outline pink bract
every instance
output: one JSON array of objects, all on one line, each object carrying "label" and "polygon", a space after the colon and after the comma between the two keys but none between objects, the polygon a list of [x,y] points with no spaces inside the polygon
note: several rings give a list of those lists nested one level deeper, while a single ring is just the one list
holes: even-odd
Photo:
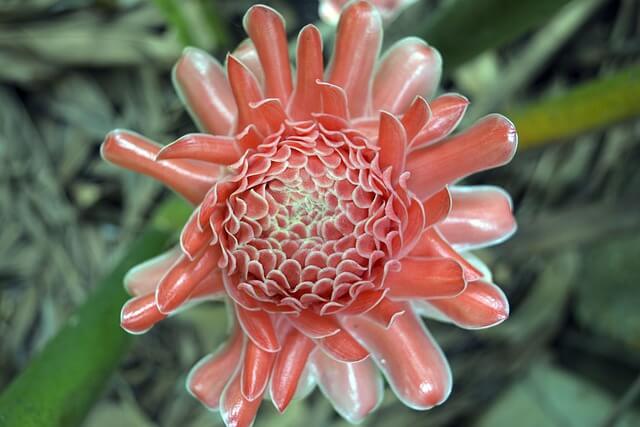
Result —
[{"label": "pink bract", "polygon": [[383,395],[382,375],[398,398],[411,408],[424,410],[444,402],[451,390],[451,375],[446,359],[418,316],[425,315],[471,329],[493,326],[508,317],[508,303],[479,260],[457,252],[500,242],[516,231],[509,196],[499,188],[450,186],[454,182],[476,172],[509,163],[518,143],[513,123],[499,115],[487,116],[465,131],[452,135],[469,102],[461,95],[447,93],[427,102],[436,90],[442,69],[439,53],[421,40],[409,38],[396,43],[379,61],[378,57],[382,36],[381,16],[369,2],[355,1],[342,11],[331,61],[325,73],[320,32],[310,24],[299,33],[296,70],[292,73],[283,18],[267,6],[253,6],[243,20],[249,38],[227,57],[226,69],[200,49],[187,48],[173,71],[176,88],[203,132],[186,135],[164,148],[132,132],[117,129],[108,135],[101,149],[105,159],[162,181],[197,206],[180,235],[180,246],[131,270],[124,281],[133,298],[123,307],[121,322],[125,330],[139,334],[186,305],[203,300],[227,298],[235,319],[229,342],[194,366],[187,382],[188,390],[210,409],[219,410],[227,426],[250,426],[266,394],[282,412],[295,396],[305,396],[316,383],[343,417],[354,424],[376,409]]}]

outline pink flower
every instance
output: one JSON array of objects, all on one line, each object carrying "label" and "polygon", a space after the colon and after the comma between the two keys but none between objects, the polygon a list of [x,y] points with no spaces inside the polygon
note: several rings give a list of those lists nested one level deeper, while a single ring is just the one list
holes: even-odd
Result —
[{"label": "pink flower", "polygon": [[444,402],[451,390],[451,375],[446,359],[417,315],[423,314],[470,329],[492,326],[508,317],[508,303],[481,263],[458,252],[500,242],[516,230],[508,195],[494,187],[447,186],[469,174],[506,164],[515,152],[517,136],[512,123],[500,115],[489,115],[462,133],[450,137],[469,103],[458,94],[445,94],[427,103],[437,87],[441,71],[441,56],[423,41],[411,38],[398,42],[378,61],[382,33],[379,13],[366,1],[356,1],[342,12],[331,62],[324,73],[321,38],[316,26],[305,26],[298,38],[296,73],[292,76],[283,19],[266,6],[252,6],[243,22],[250,37],[226,60],[226,71],[205,52],[188,48],[174,69],[174,80],[180,94],[203,132],[186,135],[164,148],[130,131],[116,130],[108,135],[101,150],[105,159],[160,180],[198,206],[181,233],[180,247],[133,269],[124,280],[133,298],[123,307],[121,325],[131,333],[142,333],[183,306],[203,300],[228,297],[235,324],[228,343],[195,366],[186,383],[189,391],[211,409],[220,410],[226,425],[250,426],[266,391],[277,408],[283,412],[294,396],[304,396],[316,383],[346,420],[358,422],[377,407],[382,397],[382,374],[398,397],[411,408],[424,410]]},{"label": "pink flower", "polygon": [[[415,2],[417,0],[369,0],[369,2],[377,8],[384,22],[389,22],[395,19],[400,12],[407,7]],[[321,19],[329,24],[334,25],[338,22],[342,8],[349,3],[349,0],[320,0],[319,15]]]}]

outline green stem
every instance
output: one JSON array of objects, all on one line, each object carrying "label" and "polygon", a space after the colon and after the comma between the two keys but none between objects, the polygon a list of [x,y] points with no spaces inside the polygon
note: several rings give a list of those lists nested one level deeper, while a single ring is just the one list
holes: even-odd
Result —
[{"label": "green stem", "polygon": [[451,0],[437,10],[432,19],[428,20],[425,27],[420,33],[420,37],[438,49],[445,59],[444,66],[449,69],[453,69],[482,52],[489,49],[499,47],[513,40],[543,23],[570,0]]},{"label": "green stem", "polygon": [[185,203],[173,198],[161,206],[151,224],[131,246],[113,271],[100,283],[95,291],[79,309],[70,317],[62,328],[29,363],[0,396],[0,427],[68,427],[80,424],[94,403],[100,396],[110,376],[129,347],[132,338],[119,327],[119,315],[122,305],[128,298],[122,284],[124,275],[133,266],[157,254],[166,247],[186,218],[189,210]]},{"label": "green stem", "polygon": [[508,117],[513,120],[518,130],[521,148],[533,147],[549,141],[565,140],[582,133],[604,127],[629,118],[640,115],[640,65],[634,65],[617,72],[579,85],[564,93],[548,97],[532,104],[507,113]]}]

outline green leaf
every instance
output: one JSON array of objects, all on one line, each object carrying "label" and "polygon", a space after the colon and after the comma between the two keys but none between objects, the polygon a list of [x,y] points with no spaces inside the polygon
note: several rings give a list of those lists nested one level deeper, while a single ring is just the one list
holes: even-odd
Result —
[{"label": "green leaf", "polygon": [[515,123],[519,136],[519,143],[522,148],[529,148],[551,141],[567,139],[585,132],[608,126],[626,119],[640,115],[640,65],[634,65],[620,71],[587,82],[570,89],[566,92],[547,97],[530,105],[506,113]]},{"label": "green leaf", "polygon": [[172,198],[160,207],[151,224],[131,246],[111,274],[101,281],[94,293],[68,320],[59,332],[27,366],[0,396],[0,427],[67,427],[78,425],[84,418],[94,402],[99,398],[111,374],[129,347],[130,337],[119,327],[119,315],[122,305],[128,297],[122,285],[124,276],[131,267],[157,254],[168,245],[176,230],[186,221],[188,212],[185,202]]}]

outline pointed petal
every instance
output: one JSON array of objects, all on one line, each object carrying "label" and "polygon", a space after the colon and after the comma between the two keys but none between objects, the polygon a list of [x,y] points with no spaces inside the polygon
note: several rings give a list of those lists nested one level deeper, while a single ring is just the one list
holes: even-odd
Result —
[{"label": "pointed petal", "polygon": [[263,70],[255,46],[251,40],[247,38],[241,42],[233,52],[233,56],[237,58],[241,62],[252,72],[258,82],[260,87],[264,90],[264,83],[265,79]]},{"label": "pointed petal", "polygon": [[365,115],[368,106],[371,88],[371,74],[380,49],[382,34],[382,25],[380,16],[375,7],[365,1],[354,1],[343,10],[338,26],[333,54],[328,70],[328,81],[344,89],[347,95],[351,117],[355,118]]},{"label": "pointed petal", "polygon": [[153,292],[148,294],[130,299],[123,307],[121,311],[120,324],[124,330],[132,334],[141,334],[147,331],[160,321],[166,318],[166,314],[161,313],[158,309],[155,303],[155,296]]},{"label": "pointed petal", "polygon": [[425,303],[435,309],[453,323],[463,328],[470,329],[479,329],[486,328],[497,325],[509,317],[509,304],[503,292],[494,284],[484,281],[476,281],[469,284],[463,293],[455,297],[448,299],[426,301]]},{"label": "pointed petal", "polygon": [[412,172],[408,182],[409,188],[417,194],[423,200],[441,189],[447,184],[477,172],[501,166],[509,162],[515,153],[517,142],[517,136],[514,125],[505,117],[498,115],[489,115],[461,134],[435,144],[424,147],[409,154],[407,162],[407,170]]},{"label": "pointed petal", "polygon": [[387,329],[361,316],[344,318],[344,322],[346,326],[370,352],[385,376],[395,394],[409,407],[419,410],[424,410],[440,404],[447,398],[451,390],[451,375],[447,361],[436,343],[410,307],[406,305],[406,312],[401,316]]},{"label": "pointed petal", "polygon": [[241,373],[239,369],[226,386],[222,394],[220,401],[220,410],[223,421],[227,427],[248,427],[252,426],[262,400],[261,398],[257,398],[252,401],[248,400],[242,395],[241,388]]},{"label": "pointed petal", "polygon": [[191,394],[208,408],[212,410],[218,410],[220,405],[220,397],[225,386],[235,371],[241,358],[243,343],[243,332],[237,325],[233,331],[229,340],[224,344],[215,352],[203,358],[191,369],[186,382],[187,389]]},{"label": "pointed petal", "polygon": [[260,143],[262,143],[263,139],[262,135],[258,131],[255,125],[248,125],[242,132],[237,135],[238,144],[241,148],[241,150],[245,151],[251,149],[256,149]]},{"label": "pointed petal", "polygon": [[270,132],[277,132],[284,123],[287,118],[287,116],[278,98],[268,98],[258,102],[250,104],[250,108],[254,110],[257,115],[261,116],[267,125]]},{"label": "pointed petal", "polygon": [[160,162],[155,162],[155,157],[160,150],[160,146],[136,133],[124,130],[114,130],[107,135],[101,147],[101,154],[104,159],[121,167],[152,177],[168,186],[194,204],[199,203],[212,185],[216,182],[220,169],[208,165],[187,160],[172,160]]},{"label": "pointed petal", "polygon": [[201,228],[201,227],[198,221],[200,210],[198,209],[194,210],[191,216],[181,231],[180,240],[180,246],[182,250],[189,258],[191,261],[203,249],[208,246],[212,238],[212,231],[210,227]]},{"label": "pointed petal", "polygon": [[320,96],[320,90],[315,81],[322,79],[323,75],[322,39],[319,31],[314,25],[308,25],[303,28],[299,34],[297,42],[297,65],[296,84],[289,105],[288,112],[291,117],[296,120],[307,120],[312,118],[311,113],[317,112],[321,111]]},{"label": "pointed petal", "polygon": [[452,259],[446,258],[405,257],[400,261],[401,270],[397,272],[389,272],[386,278],[386,285],[390,288],[389,296],[393,298],[409,299],[414,298],[446,298],[460,294],[465,288],[466,284],[463,274],[463,270],[459,263]]},{"label": "pointed petal", "polygon": [[316,341],[320,348],[336,360],[344,362],[356,362],[361,361],[367,358],[369,354],[353,337],[351,334],[342,329],[338,333],[318,340]]},{"label": "pointed petal", "polygon": [[183,136],[170,144],[163,147],[156,157],[156,160],[177,159],[187,159],[204,161],[224,165],[234,164],[240,157],[239,151],[234,138],[207,134],[203,134],[192,133]]},{"label": "pointed petal", "polygon": [[405,304],[400,302],[393,301],[388,298],[384,298],[378,305],[366,313],[365,316],[369,319],[385,328],[389,328],[396,318],[404,314],[405,312]]},{"label": "pointed petal", "polygon": [[402,123],[394,116],[384,111],[380,111],[380,123],[378,145],[380,149],[379,155],[380,167],[383,170],[390,166],[392,167],[392,181],[397,181],[398,177],[404,170],[406,155],[406,134]]},{"label": "pointed petal", "polygon": [[182,253],[178,247],[175,247],[162,254],[137,265],[127,272],[124,278],[124,284],[127,291],[130,295],[137,296],[144,295],[154,291],[162,277],[177,260]]},{"label": "pointed petal", "polygon": [[332,404],[335,409],[344,419],[353,424],[360,423],[379,406],[383,397],[383,384],[381,376],[373,362],[369,359],[353,363],[338,362],[321,351],[317,351],[312,355],[315,375],[323,393]]},{"label": "pointed petal", "polygon": [[173,81],[177,91],[195,122],[197,122],[200,128],[210,133],[226,135],[232,133],[237,111],[232,94],[223,69],[217,61],[203,50],[189,47],[183,51],[182,56],[173,69]]},{"label": "pointed petal", "polygon": [[427,124],[416,136],[411,142],[411,148],[416,149],[421,147],[438,141],[449,135],[457,126],[463,117],[469,103],[468,99],[461,95],[452,93],[442,95],[431,102],[430,106],[432,113],[431,118]]},{"label": "pointed petal", "polygon": [[402,123],[406,131],[407,145],[410,145],[413,139],[418,133],[427,123],[431,117],[431,110],[429,105],[423,97],[419,96],[418,95],[402,117]]},{"label": "pointed petal", "polygon": [[248,400],[254,400],[262,396],[269,380],[273,363],[276,357],[276,353],[264,351],[253,343],[250,339],[245,345],[244,362],[242,370],[242,375],[241,390],[244,397]]},{"label": "pointed petal", "polygon": [[477,269],[453,248],[441,235],[436,228],[431,228],[424,231],[419,241],[409,254],[410,256],[427,257],[437,257],[450,258],[458,262],[462,267],[464,271],[464,277],[467,282],[478,280],[483,277],[482,272]]},{"label": "pointed petal", "polygon": [[442,70],[442,60],[439,53],[422,40],[414,37],[410,37],[401,40],[394,44],[383,57],[377,70],[373,86],[373,110],[385,110],[395,114],[403,114],[417,96],[429,98],[433,95],[438,86]]},{"label": "pointed petal", "polygon": [[325,316],[319,315],[310,310],[303,310],[297,315],[291,315],[287,316],[290,322],[301,332],[308,337],[318,339],[333,335],[339,332],[341,328],[335,316]]},{"label": "pointed petal", "polygon": [[403,243],[399,254],[401,258],[407,255],[416,245],[426,226],[426,215],[425,210],[421,203],[414,198],[412,198],[407,213],[408,220],[405,228],[403,229],[402,234]]},{"label": "pointed petal", "polygon": [[227,55],[227,72],[229,81],[238,110],[237,127],[238,131],[244,130],[248,125],[252,124],[256,125],[258,129],[263,130],[268,128],[261,116],[257,115],[250,105],[261,101],[264,97],[255,77],[248,68],[232,55]]},{"label": "pointed petal", "polygon": [[509,238],[516,230],[517,226],[512,210],[512,203],[508,194],[500,188],[487,186],[467,187],[456,186],[451,188],[453,200],[451,213],[438,227],[443,236],[458,249],[472,249],[497,244]]},{"label": "pointed petal", "polygon": [[291,68],[289,61],[288,47],[284,21],[281,15],[269,7],[262,5],[255,5],[248,10],[243,19],[243,26],[255,45],[265,76],[265,92],[267,97],[279,99],[282,105],[286,105],[292,89]]},{"label": "pointed petal", "polygon": [[320,81],[316,81],[317,84],[320,90],[322,105],[322,109],[325,114],[329,114],[347,120],[349,119],[349,114],[347,102],[347,97],[345,92],[341,87],[328,83]]},{"label": "pointed petal", "polygon": [[295,395],[301,377],[305,369],[311,351],[315,348],[315,344],[311,340],[295,329],[291,329],[283,340],[282,349],[278,354],[273,369],[270,385],[270,395],[277,409],[281,412],[285,410]]},{"label": "pointed petal", "polygon": [[280,350],[280,345],[277,338],[272,321],[268,313],[261,311],[250,311],[236,304],[236,312],[238,320],[244,331],[251,340],[260,348],[268,352],[276,352]]},{"label": "pointed petal", "polygon": [[156,303],[160,312],[167,314],[175,310],[186,301],[189,296],[199,283],[216,268],[220,255],[218,247],[211,246],[200,254],[192,261],[186,256],[182,256],[163,277],[158,286],[156,292]]},{"label": "pointed petal", "polygon": [[445,187],[423,202],[424,211],[427,219],[425,227],[430,227],[443,221],[451,211],[452,203],[452,197],[450,191]]}]

